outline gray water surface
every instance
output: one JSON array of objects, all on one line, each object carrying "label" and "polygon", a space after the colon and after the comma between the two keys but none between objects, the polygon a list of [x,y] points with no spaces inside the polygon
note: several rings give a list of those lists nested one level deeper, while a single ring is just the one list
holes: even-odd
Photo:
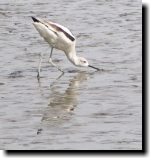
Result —
[{"label": "gray water surface", "polygon": [[[27,150],[50,149],[82,149],[121,150],[138,150],[142,149],[142,54],[142,39],[141,32],[142,28],[141,21],[141,0],[85,0],[79,1],[75,0],[71,1],[53,0],[30,0],[25,1],[9,0],[1,0],[0,3],[0,100],[0,149],[13,150],[23,149]],[[54,50],[53,57],[55,61],[66,73],[63,75],[49,64],[48,61],[50,50],[49,45],[45,42],[32,25],[32,21],[30,16],[36,16],[54,21],[68,27],[77,38],[77,42],[76,46],[78,54],[87,58],[91,65],[104,69],[105,70],[96,73],[93,69],[81,68],[77,68],[69,62],[62,51]],[[40,53],[44,53],[41,75],[42,77],[38,83],[36,76],[39,57]]]}]

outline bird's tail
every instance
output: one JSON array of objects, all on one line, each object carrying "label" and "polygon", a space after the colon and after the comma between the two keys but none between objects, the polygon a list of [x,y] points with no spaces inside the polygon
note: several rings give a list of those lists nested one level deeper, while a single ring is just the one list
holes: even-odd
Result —
[{"label": "bird's tail", "polygon": [[38,19],[32,16],[30,17],[32,18],[34,22],[40,22]]}]

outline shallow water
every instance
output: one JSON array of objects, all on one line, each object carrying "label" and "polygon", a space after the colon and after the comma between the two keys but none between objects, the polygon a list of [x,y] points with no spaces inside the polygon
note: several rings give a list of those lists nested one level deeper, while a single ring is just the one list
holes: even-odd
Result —
[{"label": "shallow water", "polygon": [[[142,81],[142,57],[141,48],[142,44],[141,29],[141,1],[137,0],[120,0],[116,1],[112,0],[86,0],[78,1],[44,0],[21,1],[13,0],[1,0],[0,3],[0,61],[0,142],[0,149],[24,149],[29,150],[34,149],[77,149],[126,150],[137,150],[142,149]],[[52,20],[70,28],[72,32],[77,38],[77,50],[78,54],[87,58],[91,64],[103,69],[105,71],[96,72],[92,69],[76,68],[69,62],[61,51],[54,50],[53,54],[53,58],[56,62],[66,73],[62,75],[54,68],[48,64],[48,60],[50,49],[48,45],[39,35],[33,26],[30,16],[37,16]],[[41,76],[43,76],[38,83],[36,76],[39,57],[39,53],[44,53]]]}]

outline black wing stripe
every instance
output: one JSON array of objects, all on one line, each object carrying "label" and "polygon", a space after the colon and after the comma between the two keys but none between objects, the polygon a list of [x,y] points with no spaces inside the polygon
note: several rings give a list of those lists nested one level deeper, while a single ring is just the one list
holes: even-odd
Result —
[{"label": "black wing stripe", "polygon": [[[68,33],[58,26],[54,24],[50,23],[46,22],[58,31],[61,32],[65,33],[63,34],[72,41],[73,41],[76,39],[73,37]],[[46,26],[46,27],[52,31],[57,35],[58,35],[57,32],[56,32],[52,30],[45,24],[34,17],[30,17],[32,18],[34,22],[41,23]]]},{"label": "black wing stripe", "polygon": [[50,23],[52,24],[48,23],[53,27],[57,30],[57,31],[62,32],[64,33],[66,37],[70,39],[72,41],[74,41],[76,39],[73,37],[61,28],[59,26],[55,26],[57,25]]}]

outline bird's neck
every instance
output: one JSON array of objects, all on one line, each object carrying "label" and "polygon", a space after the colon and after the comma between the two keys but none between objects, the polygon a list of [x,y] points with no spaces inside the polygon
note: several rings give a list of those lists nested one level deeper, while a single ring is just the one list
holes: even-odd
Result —
[{"label": "bird's neck", "polygon": [[71,61],[69,62],[71,62],[75,65],[78,66],[79,64],[79,58],[76,54],[76,51],[74,50],[68,53],[66,53],[67,58]]}]

